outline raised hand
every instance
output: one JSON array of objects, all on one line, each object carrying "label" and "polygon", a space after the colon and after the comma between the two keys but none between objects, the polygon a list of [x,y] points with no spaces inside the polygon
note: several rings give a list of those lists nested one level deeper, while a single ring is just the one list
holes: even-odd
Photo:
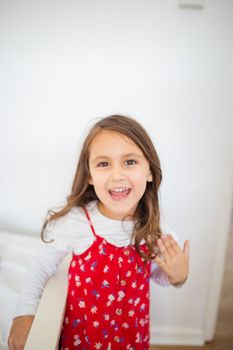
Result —
[{"label": "raised hand", "polygon": [[189,242],[187,239],[184,243],[183,250],[175,240],[172,235],[168,234],[167,236],[163,235],[162,238],[157,241],[158,245],[159,253],[154,260],[159,267],[166,273],[171,284],[176,285],[185,282],[188,276],[189,270]]}]

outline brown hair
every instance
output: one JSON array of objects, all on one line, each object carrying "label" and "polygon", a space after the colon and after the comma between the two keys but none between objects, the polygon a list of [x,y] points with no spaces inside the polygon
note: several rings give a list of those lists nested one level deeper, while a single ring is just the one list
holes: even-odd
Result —
[{"label": "brown hair", "polygon": [[[145,192],[139,202],[134,215],[136,221],[133,232],[132,237],[135,241],[135,247],[138,252],[145,260],[149,260],[155,257],[155,252],[157,240],[161,235],[159,202],[158,197],[158,190],[162,180],[162,174],[159,157],[149,136],[145,129],[133,118],[121,115],[111,115],[96,122],[89,132],[85,139],[81,150],[75,175],[72,186],[71,193],[67,198],[67,203],[60,211],[48,210],[49,215],[44,222],[41,232],[42,241],[47,242],[44,238],[44,232],[48,223],[61,217],[68,213],[74,207],[80,207],[84,208],[90,201],[98,199],[95,193],[93,186],[88,183],[88,179],[90,178],[89,165],[90,144],[98,133],[103,130],[109,130],[117,132],[126,136],[132,140],[141,150],[149,163],[150,169],[152,175],[153,181],[147,183]],[[144,239],[147,245],[148,255],[140,250],[140,242]]]}]

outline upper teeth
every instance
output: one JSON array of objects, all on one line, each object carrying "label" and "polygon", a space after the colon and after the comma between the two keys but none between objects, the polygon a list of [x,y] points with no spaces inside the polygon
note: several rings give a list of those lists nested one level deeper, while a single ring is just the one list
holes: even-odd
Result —
[{"label": "upper teeth", "polygon": [[124,187],[120,188],[112,188],[110,191],[118,192],[122,192],[126,190],[128,190],[128,188]]}]

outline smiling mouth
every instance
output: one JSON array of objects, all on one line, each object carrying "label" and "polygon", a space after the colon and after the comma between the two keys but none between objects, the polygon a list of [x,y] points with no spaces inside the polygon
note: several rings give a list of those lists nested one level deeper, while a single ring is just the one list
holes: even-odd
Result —
[{"label": "smiling mouth", "polygon": [[112,198],[116,200],[118,200],[125,199],[129,194],[131,190],[130,188],[124,187],[120,187],[118,188],[113,188],[108,191]]}]

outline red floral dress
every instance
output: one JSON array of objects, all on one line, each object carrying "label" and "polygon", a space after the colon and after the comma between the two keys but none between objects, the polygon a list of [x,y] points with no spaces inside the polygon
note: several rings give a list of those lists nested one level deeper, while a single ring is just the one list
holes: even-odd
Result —
[{"label": "red floral dress", "polygon": [[[149,350],[149,301],[150,297],[149,290],[150,268],[150,261],[145,261],[138,253],[133,245],[118,247],[108,242],[103,238],[97,235],[92,224],[87,209],[85,211],[95,238],[93,244],[83,253],[78,255],[74,254],[69,269],[69,284],[65,315],[60,340],[60,350],[67,350],[77,349],[84,350],[93,350],[97,349],[108,350]],[[141,248],[145,253],[147,248],[144,243]]]}]

